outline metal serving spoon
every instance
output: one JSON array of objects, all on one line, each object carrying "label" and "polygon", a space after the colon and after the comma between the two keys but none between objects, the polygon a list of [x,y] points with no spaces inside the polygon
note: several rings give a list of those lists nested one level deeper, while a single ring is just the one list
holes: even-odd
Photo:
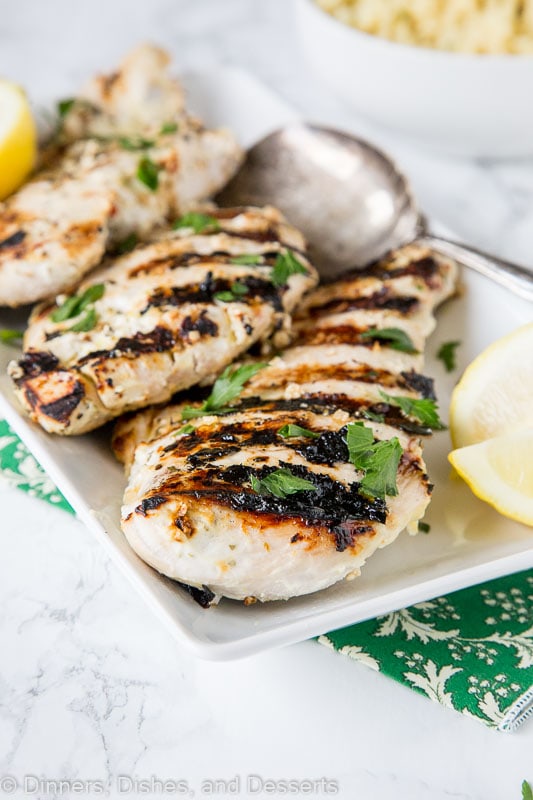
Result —
[{"label": "metal serving spoon", "polygon": [[489,255],[470,247],[429,233],[424,217],[418,210],[406,179],[386,155],[369,144],[345,133],[304,123],[295,123],[269,135],[249,150],[243,166],[217,199],[222,206],[273,204],[282,210],[293,224],[300,228],[308,239],[311,255],[324,278],[332,278],[355,266],[362,266],[384,255],[388,250],[416,240],[442,254],[457,260],[528,300],[533,302],[533,274],[521,267]]}]

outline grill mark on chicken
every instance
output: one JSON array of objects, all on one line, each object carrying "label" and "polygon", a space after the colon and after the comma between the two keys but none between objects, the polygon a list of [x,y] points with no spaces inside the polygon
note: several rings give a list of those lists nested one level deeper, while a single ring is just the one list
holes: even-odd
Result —
[{"label": "grill mark on chicken", "polygon": [[302,465],[288,464],[280,460],[279,467],[290,468],[294,475],[312,482],[316,489],[296,493],[285,498],[280,498],[267,494],[263,495],[242,487],[249,482],[252,475],[261,480],[278,468],[266,466],[258,469],[237,464],[225,467],[199,469],[191,475],[170,476],[159,488],[159,493],[174,496],[191,496],[198,500],[209,499],[210,503],[226,505],[236,511],[250,512],[260,516],[297,518],[307,525],[318,525],[334,533],[345,519],[384,522],[386,518],[386,506],[384,500],[367,498],[358,492],[358,482],[347,486],[326,475],[312,471]]},{"label": "grill mark on chicken", "polygon": [[[40,413],[45,415],[60,422],[67,422],[85,395],[85,391],[83,385],[77,380],[71,392],[52,402],[48,403],[40,404]],[[37,396],[34,400],[38,401]]]},{"label": "grill mark on chicken", "polygon": [[161,495],[153,495],[144,499],[135,509],[135,513],[139,514],[145,517],[148,515],[149,511],[156,509],[163,504],[167,502],[168,499]]},{"label": "grill mark on chicken", "polygon": [[422,279],[431,289],[434,285],[434,278],[439,275],[439,265],[435,258],[431,256],[424,256],[424,257],[412,260],[406,266],[398,267],[394,267],[387,269],[383,260],[378,261],[360,269],[354,270],[343,277],[342,282],[358,277],[373,277],[384,282],[398,278],[409,276],[413,276]]},{"label": "grill mark on chicken", "polygon": [[[230,291],[235,282],[226,278],[214,278],[212,272],[208,272],[207,276],[201,283],[189,284],[184,286],[159,288],[151,294],[146,305],[141,314],[145,313],[152,307],[160,308],[175,307],[191,303],[203,303],[210,304],[214,302],[218,293]],[[247,288],[247,293],[234,298],[233,302],[250,304],[258,300],[271,303],[276,310],[280,311],[282,307],[281,297],[282,293],[282,287],[278,290],[270,280],[252,276],[239,277],[238,282]],[[208,260],[212,262],[212,256]]]},{"label": "grill mark on chicken", "polygon": [[389,288],[384,287],[370,295],[352,298],[337,298],[312,306],[307,313],[313,318],[327,314],[338,314],[358,310],[370,310],[377,309],[397,311],[406,316],[413,313],[421,304],[417,297],[405,296],[394,296]]},{"label": "grill mark on chicken", "polygon": [[191,332],[196,332],[202,336],[216,336],[218,333],[218,326],[207,315],[207,311],[203,309],[195,321],[191,316],[187,316],[181,324],[180,332],[184,337],[188,337]]},{"label": "grill mark on chicken", "polygon": [[161,326],[156,326],[153,330],[147,333],[137,333],[131,337],[121,337],[116,343],[112,349],[106,350],[94,351],[79,359],[77,364],[82,365],[96,360],[103,361],[110,359],[118,358],[126,354],[135,355],[153,353],[162,353],[170,350],[175,346],[176,342],[174,335],[169,329]]},{"label": "grill mark on chicken", "polygon": [[15,247],[23,242],[27,235],[25,231],[21,230],[15,232],[15,233],[0,241],[0,250],[11,248]]},{"label": "grill mark on chicken", "polygon": [[29,351],[17,362],[17,373],[13,377],[15,381],[18,385],[24,383],[27,379],[35,377],[40,374],[55,371],[59,366],[59,359],[50,352],[42,351]]}]

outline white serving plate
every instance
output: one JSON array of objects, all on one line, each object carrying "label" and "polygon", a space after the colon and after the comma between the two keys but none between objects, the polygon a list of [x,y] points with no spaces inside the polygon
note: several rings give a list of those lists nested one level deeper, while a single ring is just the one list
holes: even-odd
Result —
[{"label": "white serving plate", "polygon": [[[289,644],[507,573],[530,567],[533,563],[533,530],[505,519],[476,499],[462,483],[451,479],[446,457],[450,446],[447,432],[437,434],[426,449],[429,473],[436,486],[427,519],[431,525],[431,534],[411,537],[403,533],[395,543],[372,557],[357,580],[343,583],[322,592],[288,601],[246,606],[228,599],[206,611],[200,607],[181,588],[143,563],[128,546],[119,526],[120,506],[125,482],[120,465],[114,460],[109,447],[107,430],[77,438],[51,437],[23,417],[16,406],[5,370],[8,361],[18,355],[17,349],[0,344],[0,414],[7,419],[113,559],[179,641],[201,657],[213,659],[238,658],[278,646]],[[453,383],[460,371],[448,376],[433,355],[441,342],[460,338],[459,371],[492,340],[533,319],[533,307],[474,273],[464,272],[466,291],[461,299],[450,302],[440,311],[438,329],[428,343],[426,373],[434,375],[444,417]],[[221,69],[212,73],[191,76],[186,82],[193,108],[211,125],[225,124],[234,129],[245,147],[274,129],[296,118],[295,113],[256,80],[240,71]],[[17,321],[17,313],[0,309],[0,327],[12,327]]]}]

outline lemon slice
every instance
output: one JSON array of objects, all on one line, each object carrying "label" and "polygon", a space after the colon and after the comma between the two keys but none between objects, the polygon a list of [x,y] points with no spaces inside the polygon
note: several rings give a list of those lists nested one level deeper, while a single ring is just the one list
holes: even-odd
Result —
[{"label": "lemon slice", "polygon": [[[529,324],[498,340],[481,353],[467,368],[452,394],[450,410],[450,432],[454,447],[463,447],[478,443],[490,438],[533,426],[533,324]],[[533,458],[533,450],[529,457]]]},{"label": "lemon slice", "polygon": [[5,198],[19,187],[32,169],[36,159],[36,130],[27,99],[21,88],[7,81],[0,80],[0,200]]},{"label": "lemon slice", "polygon": [[533,428],[493,438],[481,443],[454,450],[447,457],[457,472],[479,498],[487,502],[504,515],[514,520],[533,526]]}]

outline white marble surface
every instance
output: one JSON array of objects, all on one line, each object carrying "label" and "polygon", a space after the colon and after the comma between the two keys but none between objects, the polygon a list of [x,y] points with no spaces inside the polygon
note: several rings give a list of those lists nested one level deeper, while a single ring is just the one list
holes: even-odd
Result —
[{"label": "white marble surface", "polygon": [[[233,664],[197,662],[174,644],[80,524],[67,515],[6,487],[0,487],[2,556],[0,563],[0,773],[21,779],[24,774],[110,782],[110,797],[120,797],[118,775],[184,779],[197,786],[202,778],[229,778],[251,774],[280,778],[327,778],[339,782],[338,796],[355,800],[464,798],[490,800],[520,798],[520,782],[527,777],[533,784],[533,724],[513,736],[495,733],[311,642]],[[139,40],[152,39],[169,47],[181,69],[229,62],[249,69],[315,120],[322,120],[369,135],[395,155],[410,177],[423,208],[471,242],[533,265],[533,161],[489,162],[451,160],[418,151],[348,113],[311,79],[302,61],[290,17],[290,0],[149,0],[94,0],[86,4],[63,0],[0,0],[0,73],[26,84],[36,102],[71,92],[93,69],[113,64],[123,51]],[[77,796],[38,791],[26,797]],[[140,787],[129,796],[144,796]]]}]

